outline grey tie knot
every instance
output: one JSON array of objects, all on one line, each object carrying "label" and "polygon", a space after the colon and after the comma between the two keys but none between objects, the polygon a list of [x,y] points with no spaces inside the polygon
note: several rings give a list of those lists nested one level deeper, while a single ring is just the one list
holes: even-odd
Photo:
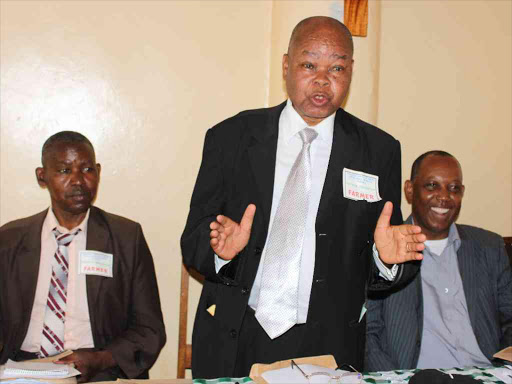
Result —
[{"label": "grey tie knot", "polygon": [[304,145],[309,144],[310,144],[316,139],[318,135],[317,131],[311,128],[308,127],[298,132],[302,140]]},{"label": "grey tie knot", "polygon": [[69,245],[80,230],[80,229],[77,230],[73,233],[67,233],[63,234],[56,228],[52,231],[56,239],[58,245],[61,246],[67,246]]}]

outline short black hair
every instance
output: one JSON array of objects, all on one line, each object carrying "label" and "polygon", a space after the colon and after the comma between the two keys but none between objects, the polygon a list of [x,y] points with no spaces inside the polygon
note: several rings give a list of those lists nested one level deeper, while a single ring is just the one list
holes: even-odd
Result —
[{"label": "short black hair", "polygon": [[449,153],[445,151],[439,150],[433,150],[424,153],[417,158],[414,162],[411,169],[411,175],[410,180],[413,181],[416,177],[419,171],[421,165],[424,159],[430,156],[450,157],[455,159],[455,157]]},{"label": "short black hair", "polygon": [[352,34],[347,26],[338,20],[334,18],[325,16],[315,16],[304,19],[297,24],[293,30],[290,39],[288,49],[288,54],[291,47],[294,43],[301,30],[305,27],[310,23],[320,22],[322,21],[327,22],[334,26],[338,27],[345,36],[349,44],[351,55],[354,51],[354,46]]},{"label": "short black hair", "polygon": [[42,149],[41,162],[44,167],[47,158],[57,144],[65,143],[67,144],[80,143],[84,143],[90,146],[94,154],[94,148],[91,142],[83,135],[77,132],[73,131],[61,131],[51,136],[47,139],[43,145]]}]

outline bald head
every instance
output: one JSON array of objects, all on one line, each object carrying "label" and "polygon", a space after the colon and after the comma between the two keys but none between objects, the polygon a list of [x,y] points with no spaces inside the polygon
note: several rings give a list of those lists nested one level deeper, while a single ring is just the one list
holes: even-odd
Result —
[{"label": "bald head", "polygon": [[348,28],[342,23],[334,18],[323,16],[313,16],[315,17],[310,17],[303,20],[298,23],[292,32],[288,48],[288,54],[290,55],[297,44],[305,37],[309,37],[316,34],[326,32],[338,35],[347,45],[352,56],[353,52],[353,40],[352,35]]}]

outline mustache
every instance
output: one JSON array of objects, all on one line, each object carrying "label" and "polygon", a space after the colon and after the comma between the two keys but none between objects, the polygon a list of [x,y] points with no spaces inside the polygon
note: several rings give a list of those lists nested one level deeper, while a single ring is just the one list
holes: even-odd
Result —
[{"label": "mustache", "polygon": [[87,189],[82,188],[78,187],[76,187],[72,189],[71,192],[67,193],[68,198],[69,197],[80,196],[84,195],[86,196],[90,196],[91,194],[91,192]]}]

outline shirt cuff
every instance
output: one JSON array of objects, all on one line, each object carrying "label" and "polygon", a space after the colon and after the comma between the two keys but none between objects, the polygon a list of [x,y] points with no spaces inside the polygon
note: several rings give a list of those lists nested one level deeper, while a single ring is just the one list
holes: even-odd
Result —
[{"label": "shirt cuff", "polygon": [[373,256],[378,269],[379,269],[379,276],[389,281],[393,281],[395,278],[397,274],[398,269],[398,265],[394,264],[391,268],[387,268],[381,260],[375,244],[373,244]]},{"label": "shirt cuff", "polygon": [[[215,269],[217,274],[219,273],[220,269],[231,261],[232,260],[226,260],[221,258],[217,255],[215,253]],[[378,259],[378,256],[377,257]]]}]

